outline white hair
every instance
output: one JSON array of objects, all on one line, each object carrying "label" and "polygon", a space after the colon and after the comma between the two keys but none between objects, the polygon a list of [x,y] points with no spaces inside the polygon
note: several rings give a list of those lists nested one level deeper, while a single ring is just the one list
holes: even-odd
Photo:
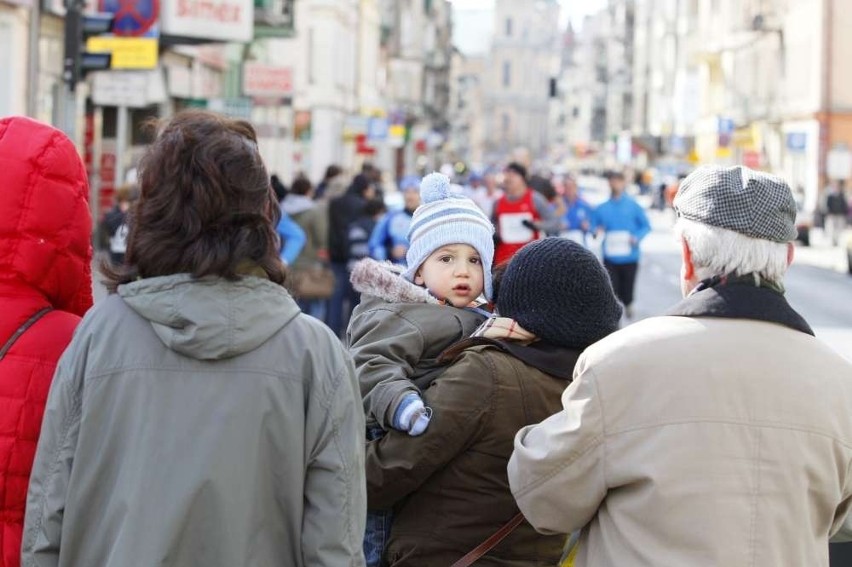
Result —
[{"label": "white hair", "polygon": [[788,244],[750,237],[734,231],[685,219],[679,218],[675,226],[675,234],[687,241],[698,280],[734,273],[740,275],[755,273],[764,279],[774,283],[781,283],[788,267]]}]

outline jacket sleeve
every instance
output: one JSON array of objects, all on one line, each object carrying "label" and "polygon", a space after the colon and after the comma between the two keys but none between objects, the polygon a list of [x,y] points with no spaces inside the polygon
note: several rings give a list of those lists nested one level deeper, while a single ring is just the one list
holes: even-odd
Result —
[{"label": "jacket sleeve", "polygon": [[388,228],[391,215],[388,213],[383,216],[373,229],[369,239],[369,249],[371,257],[377,260],[382,261],[387,260],[387,250],[385,244],[388,238]]},{"label": "jacket sleeve", "polygon": [[433,418],[423,435],[412,437],[403,432],[391,430],[383,438],[368,443],[366,460],[368,504],[371,509],[388,509],[419,488],[429,477],[463,452],[475,438],[482,425],[492,413],[496,372],[490,359],[478,354],[465,354],[442,374],[424,393],[426,401],[433,410]]},{"label": "jacket sleeve", "polygon": [[22,566],[53,566],[59,564],[60,543],[63,518],[67,497],[67,493],[79,432],[81,416],[81,393],[78,386],[81,382],[81,377],[76,375],[71,363],[74,349],[70,347],[61,358],[50,389],[28,490],[22,547]]},{"label": "jacket sleeve", "polygon": [[404,395],[410,392],[421,393],[410,379],[418,362],[422,359],[426,344],[420,328],[400,314],[388,309],[375,309],[355,314],[349,328],[349,349],[354,361],[364,405],[365,414],[377,420],[382,429],[389,429],[397,405]]},{"label": "jacket sleeve", "polygon": [[541,219],[541,227],[542,231],[549,233],[559,232],[561,228],[561,219],[551,207],[546,198],[533,189],[533,201],[537,211]]},{"label": "jacket sleeve", "polygon": [[336,367],[340,369],[334,377],[324,380],[317,394],[311,395],[307,403],[306,430],[306,448],[307,454],[304,491],[304,507],[301,542],[304,565],[319,566],[360,566],[364,564],[362,546],[366,515],[366,501],[364,471],[364,437],[365,425],[363,413],[358,402],[358,390],[351,362],[338,345],[333,345],[333,350],[339,350]]},{"label": "jacket sleeve", "polygon": [[595,515],[606,494],[605,474],[603,416],[595,378],[591,370],[587,369],[578,375],[562,396],[563,410],[538,424],[521,429],[516,436],[513,453],[508,466],[508,475],[511,489],[520,509],[535,528],[544,534],[569,533],[586,525]]},{"label": "jacket sleeve", "polygon": [[282,216],[276,229],[282,240],[283,246],[281,253],[281,257],[288,265],[292,265],[299,255],[306,242],[306,237],[304,231],[289,216],[282,212]]}]

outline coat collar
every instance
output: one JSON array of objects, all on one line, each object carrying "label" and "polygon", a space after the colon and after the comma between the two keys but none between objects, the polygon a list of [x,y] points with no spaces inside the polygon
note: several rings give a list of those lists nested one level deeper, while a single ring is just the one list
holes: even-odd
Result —
[{"label": "coat collar", "polygon": [[581,353],[577,350],[555,345],[545,341],[540,340],[530,343],[501,339],[493,339],[482,337],[472,337],[458,342],[441,355],[441,362],[450,363],[456,359],[467,349],[482,346],[488,346],[493,347],[516,358],[522,362],[554,377],[569,381],[573,379],[573,369]]},{"label": "coat collar", "polygon": [[439,305],[439,300],[431,295],[425,288],[418,286],[402,277],[403,268],[387,262],[379,262],[370,258],[365,258],[355,263],[350,275],[350,280],[356,292],[373,296],[390,303],[427,303]]},{"label": "coat collar", "polygon": [[805,319],[790,306],[783,294],[783,287],[763,282],[752,274],[741,276],[718,276],[702,281],[689,296],[667,312],[667,315],[690,317],[710,317],[740,319],[749,319],[779,324],[810,335],[815,334]]}]

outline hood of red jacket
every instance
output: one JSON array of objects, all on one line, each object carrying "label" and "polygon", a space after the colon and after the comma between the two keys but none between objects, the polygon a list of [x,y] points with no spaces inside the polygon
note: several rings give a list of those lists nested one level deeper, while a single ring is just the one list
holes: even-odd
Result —
[{"label": "hood of red jacket", "polygon": [[88,203],[88,182],[84,166],[72,142],[57,129],[24,117],[11,117],[0,120],[0,282],[5,286],[26,287],[44,296],[53,307],[82,316],[92,304],[91,271],[92,248],[91,243],[92,223]]}]

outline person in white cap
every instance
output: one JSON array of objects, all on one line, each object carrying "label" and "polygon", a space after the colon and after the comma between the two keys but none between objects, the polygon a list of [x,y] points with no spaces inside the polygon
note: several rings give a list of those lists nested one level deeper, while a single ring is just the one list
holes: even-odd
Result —
[{"label": "person in white cap", "polygon": [[586,349],[574,369],[574,380],[563,395],[563,410],[537,425],[519,431],[508,469],[512,491],[524,516],[543,533],[580,533],[573,560],[577,567],[685,565],[693,566],[746,565],[765,567],[784,565],[828,566],[828,538],[852,532],[852,411],[852,365],[816,338],[806,321],[788,304],[784,294],[783,277],[793,257],[796,207],[790,187],[782,179],[742,167],[706,167],[697,170],[682,182],[674,202],[682,256],[680,279],[685,299],[664,316],[646,319],[611,335]]}]

